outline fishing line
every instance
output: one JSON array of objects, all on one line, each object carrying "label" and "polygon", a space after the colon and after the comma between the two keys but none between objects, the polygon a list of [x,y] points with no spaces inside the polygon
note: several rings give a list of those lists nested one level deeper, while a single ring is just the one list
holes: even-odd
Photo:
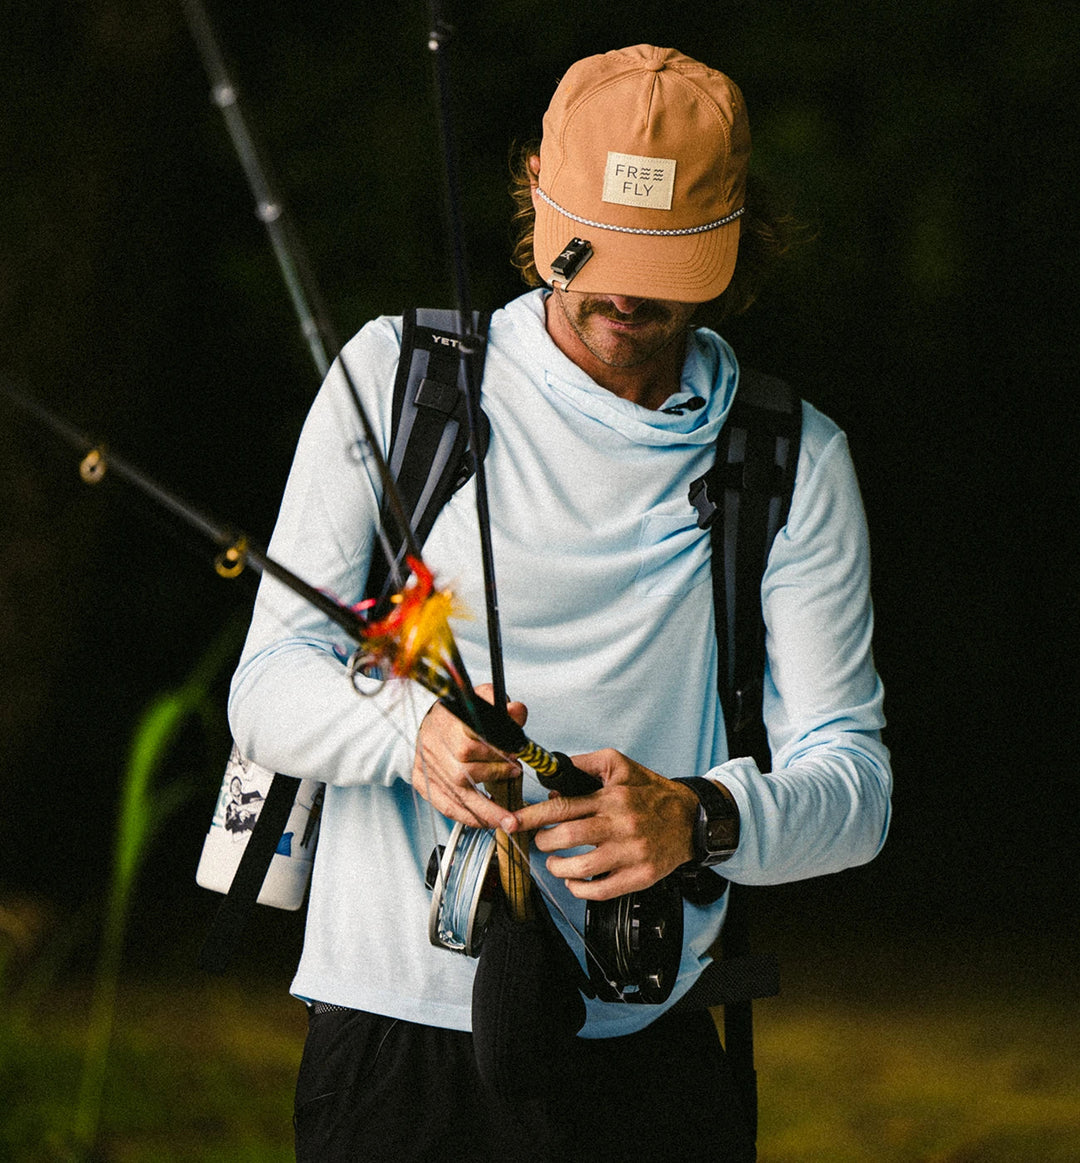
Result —
[{"label": "fishing line", "polygon": [[460,339],[458,348],[466,385],[466,401],[485,591],[485,599],[490,663],[495,700],[500,706],[506,703],[506,689],[485,469],[478,435],[480,428],[480,386],[478,376],[478,358],[483,342],[471,329],[472,311],[460,200],[460,184],[456,143],[451,111],[448,52],[454,29],[441,17],[439,0],[428,0],[430,27],[428,46],[432,56],[440,135],[444,164],[446,210]]}]

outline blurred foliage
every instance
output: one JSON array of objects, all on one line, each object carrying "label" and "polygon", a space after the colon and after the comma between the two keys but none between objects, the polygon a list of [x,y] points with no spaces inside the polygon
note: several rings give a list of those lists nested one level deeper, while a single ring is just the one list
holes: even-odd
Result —
[{"label": "blurred foliage", "polygon": [[124,775],[113,850],[110,890],[98,949],[78,1104],[72,1124],[74,1142],[88,1154],[97,1140],[116,1013],[117,992],[123,969],[131,901],[154,836],[167,825],[175,811],[190,798],[193,788],[190,780],[165,783],[160,777],[167,758],[189,721],[194,720],[210,735],[221,732],[223,711],[211,696],[214,679],[220,675],[224,659],[235,649],[241,628],[234,622],[212,643],[182,687],[156,696],[137,722]]}]

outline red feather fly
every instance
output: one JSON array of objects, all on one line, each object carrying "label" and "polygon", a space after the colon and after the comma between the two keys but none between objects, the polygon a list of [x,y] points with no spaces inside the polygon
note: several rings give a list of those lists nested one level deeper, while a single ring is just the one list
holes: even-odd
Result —
[{"label": "red feather fly", "polygon": [[[363,634],[363,646],[355,667],[365,673],[377,672],[381,677],[412,678],[440,697],[470,688],[449,625],[449,618],[462,616],[466,613],[451,591],[436,589],[431,570],[417,558],[411,556],[406,559],[413,576],[409,584],[390,599],[391,608],[384,616],[367,622]],[[366,602],[354,608],[359,614],[371,605]]]}]

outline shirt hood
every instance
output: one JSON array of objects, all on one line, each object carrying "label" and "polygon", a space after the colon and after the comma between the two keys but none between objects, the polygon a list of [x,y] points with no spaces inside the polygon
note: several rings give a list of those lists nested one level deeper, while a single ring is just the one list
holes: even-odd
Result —
[{"label": "shirt hood", "polygon": [[622,398],[599,385],[558,348],[546,330],[544,301],[548,292],[540,288],[514,300],[504,308],[515,330],[514,342],[522,353],[523,361],[544,369],[544,384],[583,413],[634,442],[647,445],[693,445],[713,443],[729,411],[738,381],[738,363],[730,346],[718,334],[701,327],[690,332],[679,391],[670,396],[659,409],[649,409]]}]

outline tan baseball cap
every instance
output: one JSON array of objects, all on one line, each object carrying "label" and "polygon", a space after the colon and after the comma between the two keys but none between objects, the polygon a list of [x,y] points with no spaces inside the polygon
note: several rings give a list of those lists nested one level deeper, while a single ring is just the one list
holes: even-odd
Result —
[{"label": "tan baseball cap", "polygon": [[[711,301],[727,287],[735,267],[750,145],[748,118],[740,90],[728,77],[672,49],[639,45],[578,60],[565,74],[544,117],[534,239],[534,260],[543,280],[577,291],[689,302]],[[577,258],[559,258],[576,239]]]}]

